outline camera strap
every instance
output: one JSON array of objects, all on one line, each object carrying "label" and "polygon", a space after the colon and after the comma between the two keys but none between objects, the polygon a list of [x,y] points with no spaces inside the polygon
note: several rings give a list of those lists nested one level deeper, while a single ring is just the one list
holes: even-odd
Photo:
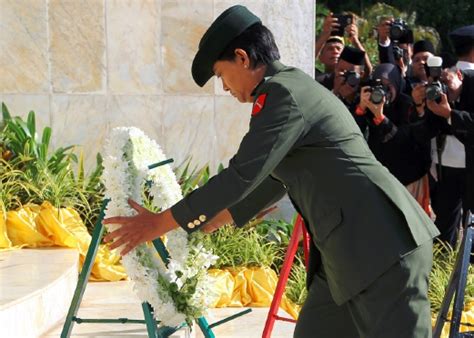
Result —
[{"label": "camera strap", "polygon": [[445,134],[440,134],[436,136],[436,147],[438,159],[438,162],[436,166],[437,172],[438,181],[439,183],[442,179],[442,154],[444,150],[446,143],[446,139],[447,135]]}]

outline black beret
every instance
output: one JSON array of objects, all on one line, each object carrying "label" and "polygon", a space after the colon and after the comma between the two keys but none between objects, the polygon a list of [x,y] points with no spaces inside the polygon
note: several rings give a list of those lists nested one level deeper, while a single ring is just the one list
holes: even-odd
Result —
[{"label": "black beret", "polygon": [[365,52],[357,48],[350,46],[345,46],[340,55],[339,59],[345,61],[354,65],[364,65],[365,57]]},{"label": "black beret", "polygon": [[434,55],[435,53],[434,47],[432,43],[428,40],[420,40],[416,42],[413,47],[413,56],[418,53],[421,52],[429,52]]},{"label": "black beret", "polygon": [[457,61],[457,59],[455,56],[448,52],[442,52],[439,56],[443,59],[442,66],[443,69],[448,68],[450,68],[456,65]]},{"label": "black beret", "polygon": [[466,26],[458,28],[450,33],[449,34],[455,48],[458,46],[461,46],[467,44],[474,44],[474,25],[468,25],[470,26]]},{"label": "black beret", "polygon": [[216,18],[200,40],[198,51],[194,58],[192,65],[192,75],[195,82],[201,87],[214,75],[213,66],[219,57],[232,40],[240,35],[249,27],[257,23],[261,23],[260,19],[245,7],[240,5],[235,5],[226,10]]}]

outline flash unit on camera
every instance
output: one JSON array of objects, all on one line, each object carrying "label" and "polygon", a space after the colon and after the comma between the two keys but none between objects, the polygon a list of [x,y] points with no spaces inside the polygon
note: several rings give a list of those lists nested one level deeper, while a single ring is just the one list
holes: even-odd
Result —
[{"label": "flash unit on camera", "polygon": [[430,67],[441,67],[443,61],[441,57],[435,56],[429,56],[427,60],[427,66]]}]

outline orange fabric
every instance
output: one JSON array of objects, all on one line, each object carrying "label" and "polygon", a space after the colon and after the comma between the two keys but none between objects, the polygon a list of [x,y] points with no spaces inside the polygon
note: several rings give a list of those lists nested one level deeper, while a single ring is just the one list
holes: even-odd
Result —
[{"label": "orange fabric", "polygon": [[432,212],[430,206],[429,180],[428,175],[426,175],[414,182],[413,182],[406,186],[407,189],[417,201],[429,216],[432,216]]}]

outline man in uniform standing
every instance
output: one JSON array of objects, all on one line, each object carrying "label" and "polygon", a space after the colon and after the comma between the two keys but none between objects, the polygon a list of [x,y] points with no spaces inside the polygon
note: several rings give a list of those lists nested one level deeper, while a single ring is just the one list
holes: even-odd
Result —
[{"label": "man in uniform standing", "polygon": [[279,53],[272,34],[253,13],[239,4],[228,9],[217,18],[203,36],[193,62],[192,73],[197,85],[202,86],[214,75],[222,80],[223,88],[241,102],[253,102],[252,115],[248,131],[228,166],[205,185],[195,190],[169,209],[155,215],[131,201],[138,214],[131,217],[113,217],[104,222],[121,224],[120,228],[107,236],[107,240],[115,239],[112,248],[122,246],[124,255],[140,243],[156,238],[179,226],[190,233],[201,229],[210,231],[225,223],[233,222],[239,227],[287,193],[304,220],[312,238],[308,276],[309,294],[300,314],[294,337],[394,337],[430,337],[431,321],[429,301],[427,296],[428,278],[432,262],[432,240],[438,233],[431,221],[403,186],[374,158],[353,118],[340,100],[302,71],[279,63]]}]

